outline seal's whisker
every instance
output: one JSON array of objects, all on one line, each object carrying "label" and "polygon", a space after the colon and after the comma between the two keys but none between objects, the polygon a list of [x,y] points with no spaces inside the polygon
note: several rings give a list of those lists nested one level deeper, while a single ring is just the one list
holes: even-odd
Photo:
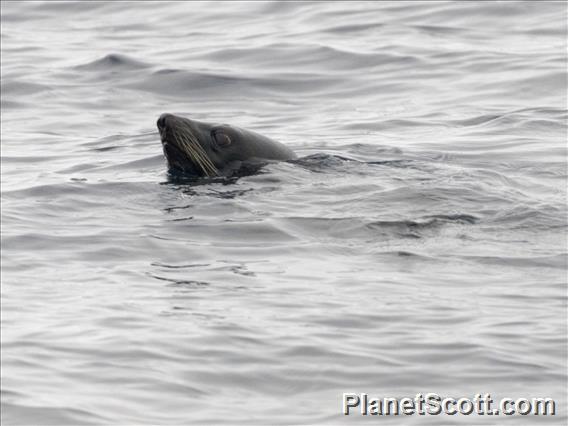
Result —
[{"label": "seal's whisker", "polygon": [[206,173],[213,176],[217,175],[217,169],[211,161],[207,154],[201,146],[195,139],[192,134],[182,134],[182,138],[183,138],[185,142],[192,146],[193,149],[202,162],[202,169],[204,165],[207,169]]},{"label": "seal's whisker", "polygon": [[173,137],[174,141],[178,147],[182,150],[193,160],[199,163],[197,159],[193,148],[183,140],[181,139],[179,134],[178,133],[174,131],[173,133]]},{"label": "seal's whisker", "polygon": [[217,176],[218,173],[217,169],[211,161],[206,153],[201,146],[190,133],[181,132],[179,133],[174,130],[174,139],[178,144],[186,153],[202,170],[207,176]]},{"label": "seal's whisker", "polygon": [[202,163],[194,147],[188,141],[175,131],[174,132],[174,139],[177,145],[184,150],[187,155],[194,161],[203,169]]},{"label": "seal's whisker", "polygon": [[192,141],[183,134],[179,135],[179,142],[185,146],[187,150],[191,152],[193,159],[194,159],[199,162],[200,166],[205,166],[203,157],[196,147],[195,142]]},{"label": "seal's whisker", "polygon": [[206,172],[200,158],[193,147],[182,139],[178,137],[176,137],[176,143],[188,156],[191,160],[197,164],[204,172]]},{"label": "seal's whisker", "polygon": [[195,141],[191,141],[186,135],[180,135],[180,141],[193,153],[193,158],[203,170],[205,174],[210,175],[212,171],[211,169],[211,165],[208,159],[203,154],[199,149]]},{"label": "seal's whisker", "polygon": [[214,165],[211,161],[207,154],[200,144],[194,139],[193,135],[189,138],[196,151],[200,154],[204,161],[204,163],[208,165],[211,170],[212,171],[216,171],[216,167]]}]

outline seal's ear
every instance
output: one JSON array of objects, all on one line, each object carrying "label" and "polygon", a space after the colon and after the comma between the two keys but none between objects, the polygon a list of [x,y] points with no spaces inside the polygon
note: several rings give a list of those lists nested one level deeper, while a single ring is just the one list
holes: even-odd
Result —
[{"label": "seal's ear", "polygon": [[216,130],[212,130],[212,139],[214,140],[218,147],[223,148],[224,148],[232,144],[232,140],[230,136],[225,132],[221,129],[214,129]]}]

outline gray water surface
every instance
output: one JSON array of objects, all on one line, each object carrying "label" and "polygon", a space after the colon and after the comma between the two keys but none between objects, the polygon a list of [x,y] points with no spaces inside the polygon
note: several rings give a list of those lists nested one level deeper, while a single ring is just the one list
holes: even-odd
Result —
[{"label": "gray water surface", "polygon": [[[563,2],[337,2],[321,3],[83,2],[79,3],[1,2],[1,24],[2,412],[3,424],[393,424],[567,424],[567,283],[566,270],[567,4]],[[304,160],[267,165],[260,173],[229,181],[180,182],[169,179],[155,122],[163,111],[210,122],[230,123],[259,132],[289,145]],[[493,398],[550,397],[557,400],[556,417],[425,416],[373,418],[341,415],[342,393],[365,392],[378,397],[410,397],[427,391],[458,398],[489,392]]]}]

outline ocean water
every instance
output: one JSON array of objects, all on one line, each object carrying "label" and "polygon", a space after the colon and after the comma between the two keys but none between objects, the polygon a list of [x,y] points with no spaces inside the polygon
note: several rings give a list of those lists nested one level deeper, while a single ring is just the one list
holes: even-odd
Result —
[{"label": "ocean water", "polygon": [[[284,2],[2,2],[1,7],[1,356],[2,420],[4,425],[153,424],[567,424],[567,372],[567,3],[563,2]],[[257,174],[234,180],[173,181],[168,176],[155,121],[164,112],[251,129],[283,142],[297,152],[301,160],[267,165]],[[343,392],[366,393],[374,397],[408,397],[427,392],[455,398],[490,392],[493,399],[547,397],[557,400],[556,416],[343,416],[341,404]]]}]

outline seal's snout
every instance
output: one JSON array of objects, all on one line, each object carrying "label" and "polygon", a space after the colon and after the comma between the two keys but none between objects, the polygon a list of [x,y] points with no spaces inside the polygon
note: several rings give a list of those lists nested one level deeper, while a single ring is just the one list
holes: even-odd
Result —
[{"label": "seal's snout", "polygon": [[164,130],[166,128],[167,122],[168,117],[171,117],[171,114],[165,113],[161,115],[157,121],[157,126],[160,131]]}]

